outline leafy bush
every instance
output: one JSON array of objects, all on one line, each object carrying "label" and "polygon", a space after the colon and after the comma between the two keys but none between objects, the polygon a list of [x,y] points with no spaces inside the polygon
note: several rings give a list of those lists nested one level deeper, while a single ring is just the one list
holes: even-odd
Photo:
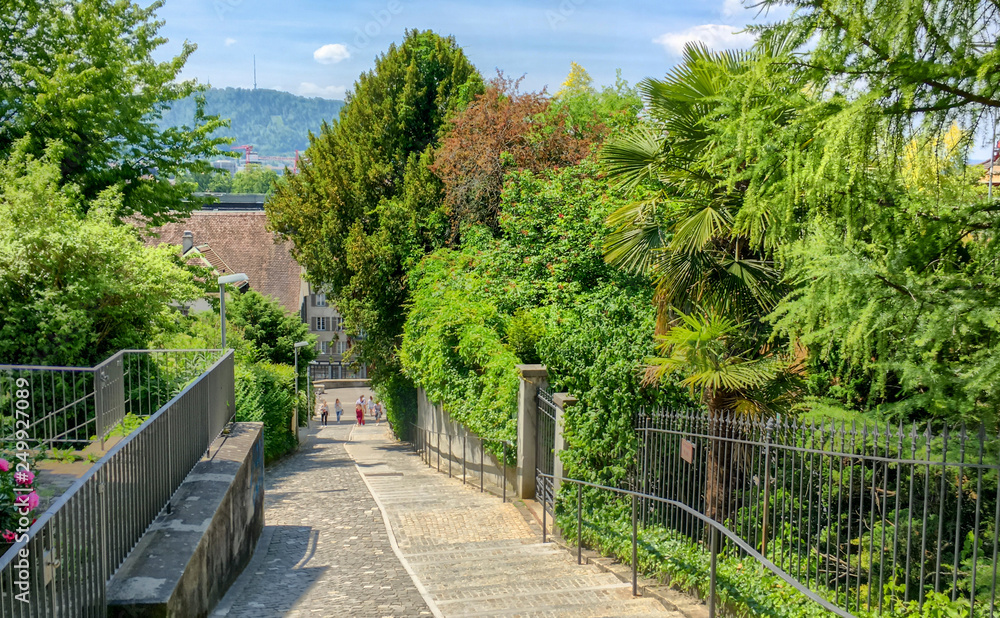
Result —
[{"label": "leafy bush", "polygon": [[294,370],[289,366],[266,363],[249,364],[241,363],[235,366],[236,414],[236,422],[264,422],[263,433],[265,461],[270,463],[296,447],[296,439],[291,429],[295,403],[294,392]]}]

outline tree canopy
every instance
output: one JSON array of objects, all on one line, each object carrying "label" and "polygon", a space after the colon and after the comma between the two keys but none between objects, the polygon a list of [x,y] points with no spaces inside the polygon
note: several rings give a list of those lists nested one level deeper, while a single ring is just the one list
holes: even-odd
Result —
[{"label": "tree canopy", "polygon": [[114,217],[124,199],[116,188],[106,190],[84,207],[81,191],[75,185],[62,183],[60,164],[64,156],[56,142],[37,160],[27,147],[15,147],[9,158],[0,162],[0,256],[0,363],[92,366],[120,349],[143,348],[154,334],[175,329],[178,312],[168,304],[201,296],[191,274],[176,262],[175,247],[146,248],[129,227],[116,225]]},{"label": "tree canopy", "polygon": [[155,224],[167,219],[170,211],[187,212],[199,205],[198,200],[189,200],[189,187],[172,185],[168,179],[180,171],[204,171],[208,164],[198,161],[210,156],[224,140],[210,135],[225,123],[202,113],[200,105],[188,124],[162,129],[158,123],[165,106],[201,90],[194,82],[177,79],[195,45],[186,42],[179,55],[163,63],[153,59],[153,52],[164,43],[155,14],[162,0],[143,8],[129,1],[99,0],[7,0],[0,15],[0,122],[0,158],[10,157],[17,143],[38,157],[56,139],[62,143],[59,165],[64,182],[76,185],[85,199],[76,204],[84,209],[106,188],[117,186],[122,196],[113,215],[120,218],[135,214],[146,216]]},{"label": "tree canopy", "polygon": [[375,382],[399,373],[396,353],[405,317],[407,267],[447,239],[448,225],[441,203],[441,184],[428,169],[445,120],[483,90],[482,78],[452,38],[446,38],[429,31],[409,31],[402,43],[378,57],[375,68],[359,77],[336,121],[326,125],[312,141],[300,174],[283,178],[266,207],[272,229],[294,242],[294,255],[307,269],[311,280],[328,288],[352,332],[365,334],[358,361],[368,364]]}]

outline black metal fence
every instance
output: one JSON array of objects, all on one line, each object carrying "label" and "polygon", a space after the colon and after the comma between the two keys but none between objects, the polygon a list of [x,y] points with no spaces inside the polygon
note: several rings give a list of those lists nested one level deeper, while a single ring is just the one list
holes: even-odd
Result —
[{"label": "black metal fence", "polygon": [[[23,437],[31,449],[66,448],[80,448],[95,441],[103,442],[110,432],[129,414],[146,417],[154,413],[188,384],[202,374],[219,358],[221,350],[123,350],[93,368],[8,365],[0,365],[0,414],[3,442],[10,446]],[[29,397],[17,397],[18,392],[27,393]]]},{"label": "black metal fence", "polygon": [[[31,525],[26,538],[12,545],[0,559],[0,617],[72,616],[107,616],[105,585],[182,482],[235,413],[233,355],[231,351],[209,365],[203,373],[151,414],[141,428],[116,444]],[[160,372],[146,372],[146,384],[132,382],[138,394],[130,409],[139,410],[141,405],[151,405],[159,391],[153,376]],[[12,380],[9,371],[0,381]]]},{"label": "black metal fence", "polygon": [[554,505],[552,474],[554,474],[555,455],[554,446],[556,423],[556,407],[553,401],[551,393],[544,387],[539,387],[536,395],[537,415],[536,449],[535,460],[535,491],[537,499],[544,505]]},{"label": "black metal fence", "polygon": [[[761,421],[710,418],[702,414],[660,412],[638,416],[638,458],[630,488],[639,493],[639,522],[645,527],[660,526],[705,547],[706,518],[720,523],[794,579],[850,612],[879,614],[915,603],[922,609],[930,596],[967,601],[968,616],[993,616],[999,613],[996,600],[1000,510],[998,495],[1000,438],[981,429],[936,430],[932,427],[814,424],[783,420]],[[739,543],[724,543],[723,555],[746,556]],[[685,505],[688,509],[674,508],[667,501]]]}]

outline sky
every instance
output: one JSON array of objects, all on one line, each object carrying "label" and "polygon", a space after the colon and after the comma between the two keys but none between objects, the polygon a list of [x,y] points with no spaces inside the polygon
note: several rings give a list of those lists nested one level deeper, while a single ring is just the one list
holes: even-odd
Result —
[{"label": "sky", "polygon": [[342,99],[360,74],[374,67],[375,59],[394,42],[401,42],[407,29],[430,29],[442,35],[452,35],[481,72],[489,78],[498,68],[511,77],[525,76],[521,89],[557,91],[574,61],[587,69],[597,86],[614,84],[617,69],[631,85],[646,77],[662,77],[678,60],[685,41],[701,40],[714,49],[750,47],[754,39],[742,30],[748,24],[775,20],[781,14],[760,15],[756,9],[745,9],[739,0],[709,0],[698,2],[637,0],[621,2],[590,0],[461,0],[282,0],[168,0],[156,15],[166,22],[159,33],[170,40],[155,54],[162,61],[178,53],[185,39],[199,46],[190,58],[181,76],[217,87],[253,87],[255,55],[257,87],[287,91],[299,95]]}]

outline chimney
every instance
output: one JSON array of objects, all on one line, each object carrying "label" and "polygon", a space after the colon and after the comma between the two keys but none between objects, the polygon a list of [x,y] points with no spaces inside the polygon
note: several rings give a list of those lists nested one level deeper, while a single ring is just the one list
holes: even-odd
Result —
[{"label": "chimney", "polygon": [[193,245],[193,233],[190,231],[184,231],[182,237],[182,253],[185,254],[192,249]]}]

